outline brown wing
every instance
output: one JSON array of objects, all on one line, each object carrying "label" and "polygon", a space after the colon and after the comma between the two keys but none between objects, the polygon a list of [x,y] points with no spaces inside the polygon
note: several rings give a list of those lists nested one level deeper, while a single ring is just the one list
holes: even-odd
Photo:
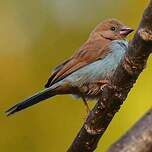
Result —
[{"label": "brown wing", "polygon": [[52,74],[47,83],[45,86],[48,87],[57,82],[61,80],[70,74],[79,69],[99,59],[100,58],[102,58],[111,50],[107,47],[110,42],[108,40],[108,42],[103,44],[102,41],[97,41],[95,42],[90,43],[85,43],[70,59],[66,61],[62,64],[58,66],[53,74]]},{"label": "brown wing", "polygon": [[65,64],[69,62],[70,59],[69,59],[65,61],[61,64],[56,67],[55,68],[52,73],[50,78],[48,80],[46,84],[45,83],[45,88],[48,88],[50,85],[53,79],[59,71],[63,68]]}]

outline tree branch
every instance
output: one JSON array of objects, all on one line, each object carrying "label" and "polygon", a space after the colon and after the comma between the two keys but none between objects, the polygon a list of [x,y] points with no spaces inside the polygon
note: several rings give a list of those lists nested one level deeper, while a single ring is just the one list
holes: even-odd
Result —
[{"label": "tree branch", "polygon": [[149,112],[146,113],[144,117],[135,124],[122,138],[113,145],[111,147],[108,151],[109,152],[152,152],[152,109],[150,109]]},{"label": "tree branch", "polygon": [[129,92],[139,75],[142,71],[144,68],[146,64],[146,62],[152,50],[152,0],[151,0],[148,7],[147,8],[144,13],[140,24],[138,29],[134,37],[129,46],[128,51],[125,55],[124,59],[121,61],[118,67],[115,72],[112,80],[111,81],[111,85],[108,86],[103,89],[103,92],[100,99],[90,113],[81,129],[72,144],[69,148],[67,152],[91,152],[95,150],[97,146],[97,144],[99,140],[105,131],[115,114],[120,108],[121,105],[126,98]]}]

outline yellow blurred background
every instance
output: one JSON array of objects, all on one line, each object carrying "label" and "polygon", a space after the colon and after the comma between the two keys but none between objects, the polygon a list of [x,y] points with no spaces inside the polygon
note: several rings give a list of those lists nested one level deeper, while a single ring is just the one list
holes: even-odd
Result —
[{"label": "yellow blurred background", "polygon": [[[136,29],[141,18],[143,11],[149,0],[144,0],[140,1],[136,0],[86,0],[88,1],[77,0],[21,0],[23,1],[15,0],[6,1],[0,0],[0,67],[1,71],[0,78],[0,152],[65,152],[73,140],[83,123],[86,115],[86,112],[82,102],[76,100],[70,96],[61,96],[55,97],[17,114],[11,117],[6,117],[4,111],[11,106],[26,97],[31,95],[37,91],[42,89],[49,76],[50,72],[54,67],[72,54],[74,50],[78,48],[87,38],[89,33],[97,23],[106,18],[111,18],[113,17],[119,19],[126,24],[131,26]],[[152,96],[152,58],[150,58],[146,69],[140,76],[136,84],[129,94],[128,98],[120,110],[116,115],[100,142],[96,151],[97,152],[105,152],[108,147],[128,130],[151,106]],[[91,102],[88,104],[92,107],[95,102]],[[133,34],[128,38],[131,39]]]}]

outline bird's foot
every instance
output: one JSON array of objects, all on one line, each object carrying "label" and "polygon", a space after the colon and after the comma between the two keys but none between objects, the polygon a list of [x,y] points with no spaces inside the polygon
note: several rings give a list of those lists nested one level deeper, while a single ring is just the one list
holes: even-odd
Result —
[{"label": "bird's foot", "polygon": [[100,80],[96,82],[99,86],[100,84],[100,90],[103,91],[103,90],[106,86],[110,86],[110,84],[109,80]]}]

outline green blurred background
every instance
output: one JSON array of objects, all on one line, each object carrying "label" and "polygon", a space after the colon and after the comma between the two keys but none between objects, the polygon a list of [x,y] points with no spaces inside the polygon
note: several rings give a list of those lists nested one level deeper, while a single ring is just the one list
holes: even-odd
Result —
[{"label": "green blurred background", "polygon": [[[121,20],[126,24],[131,26],[136,29],[141,18],[143,11],[149,0],[144,0],[140,1],[136,0],[83,0],[21,0],[7,0],[9,1],[0,0],[0,69],[1,69],[0,80],[0,151],[5,152],[64,152],[69,146],[79,130],[83,123],[86,115],[86,112],[82,102],[77,101],[70,96],[59,96],[48,100],[13,116],[14,117],[6,117],[4,111],[10,106],[41,89],[42,89],[53,67],[61,62],[72,54],[74,50],[78,48],[87,38],[89,33],[97,23],[104,19],[113,17]],[[152,58],[150,58],[146,69],[140,76],[136,84],[129,94],[129,95],[126,101],[111,123],[99,144],[96,152],[105,152],[108,147],[128,130],[151,106],[152,96]],[[95,103],[90,101],[89,105],[92,107]],[[128,38],[131,39],[133,34]]]}]

